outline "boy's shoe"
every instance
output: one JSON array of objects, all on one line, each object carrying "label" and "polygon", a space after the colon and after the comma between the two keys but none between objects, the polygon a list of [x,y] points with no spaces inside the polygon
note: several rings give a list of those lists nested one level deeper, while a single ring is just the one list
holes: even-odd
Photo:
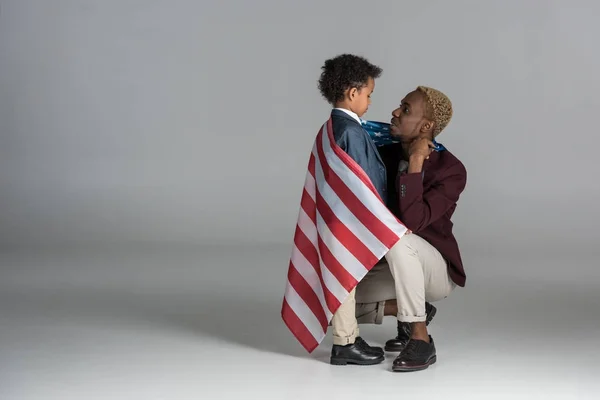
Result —
[{"label": "boy's shoe", "polygon": [[360,337],[360,336],[356,338],[355,343],[369,351],[378,354],[383,355],[385,354],[384,350],[380,347],[372,346],[368,345],[366,341]]},{"label": "boy's shoe", "polygon": [[[401,352],[409,340],[411,335],[411,327],[410,323],[403,322],[397,321],[397,329],[398,335],[393,339],[388,340],[385,345],[385,350],[391,352]],[[436,307],[426,301],[425,305],[426,311],[426,325],[428,326],[431,321],[435,315],[437,311]]]},{"label": "boy's shoe", "polygon": [[402,351],[394,361],[391,369],[395,372],[409,372],[423,370],[436,362],[436,351],[433,339],[429,335],[430,343],[420,340],[410,339]]},{"label": "boy's shoe", "polygon": [[361,338],[358,338],[354,343],[346,345],[333,345],[331,353],[330,363],[333,365],[345,365],[349,364],[362,365],[374,365],[383,362],[385,358],[383,352],[376,351],[379,348],[373,348],[375,351],[370,350],[371,347]]}]

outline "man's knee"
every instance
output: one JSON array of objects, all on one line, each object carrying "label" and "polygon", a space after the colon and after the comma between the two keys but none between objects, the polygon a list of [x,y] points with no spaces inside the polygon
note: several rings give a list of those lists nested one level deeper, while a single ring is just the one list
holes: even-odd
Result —
[{"label": "man's knee", "polygon": [[391,247],[385,257],[391,269],[396,272],[400,272],[402,270],[415,268],[419,261],[418,252],[418,242],[420,238],[414,234],[407,234],[402,237],[395,245]]},{"label": "man's knee", "polygon": [[413,233],[409,233],[400,238],[396,244],[389,249],[388,255],[409,255],[413,256],[419,253],[417,251],[420,241],[423,239]]}]

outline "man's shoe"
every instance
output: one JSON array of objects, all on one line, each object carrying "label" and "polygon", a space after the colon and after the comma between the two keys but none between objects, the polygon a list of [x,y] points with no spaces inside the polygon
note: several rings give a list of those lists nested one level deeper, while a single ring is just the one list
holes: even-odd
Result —
[{"label": "man's shoe", "polygon": [[[411,327],[410,323],[403,322],[397,321],[397,329],[398,335],[393,339],[388,340],[385,345],[385,350],[389,352],[401,352],[410,338],[411,334]],[[425,307],[426,309],[426,325],[428,326],[431,321],[435,315],[437,311],[436,307],[426,301]]]},{"label": "man's shoe", "polygon": [[360,342],[367,343],[362,340],[351,344],[345,345],[333,345],[331,353],[330,363],[333,365],[345,365],[349,364],[364,365],[373,365],[378,364],[384,361],[384,356],[382,353],[372,352],[359,343]]},{"label": "man's shoe", "polygon": [[395,372],[409,372],[423,370],[436,362],[436,351],[433,339],[429,335],[430,343],[420,340],[410,339],[402,351],[394,361],[391,369]]},{"label": "man's shoe", "polygon": [[366,341],[361,337],[357,337],[355,341],[356,344],[366,350],[372,353],[379,354],[383,356],[385,354],[384,350],[380,347],[372,346],[368,345]]}]

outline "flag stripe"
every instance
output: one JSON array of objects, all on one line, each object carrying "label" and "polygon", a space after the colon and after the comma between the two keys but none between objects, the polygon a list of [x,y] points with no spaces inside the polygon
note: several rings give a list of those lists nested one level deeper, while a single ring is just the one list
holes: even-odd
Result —
[{"label": "flag stripe", "polygon": [[321,248],[323,238],[321,233],[324,228],[318,229],[328,221],[328,226],[334,226],[337,235],[342,242],[346,243],[349,248],[354,248],[357,253],[359,249],[364,253],[368,250],[361,241],[356,238],[339,220],[317,192],[317,207],[318,213],[316,230],[321,232],[318,233],[318,249],[322,259],[327,267],[342,285],[347,290],[355,284],[356,280],[331,254],[328,249]]},{"label": "flag stripe", "polygon": [[308,172],[306,175],[305,185],[304,189],[308,194],[313,201],[314,202],[316,198],[316,192],[315,169],[315,158],[313,153],[311,152],[310,160],[309,163]]},{"label": "flag stripe", "polygon": [[298,271],[294,264],[291,261],[288,270],[288,280],[297,293],[303,293],[303,300],[310,309],[322,327],[323,332],[326,332],[328,323],[328,319],[324,312],[319,299],[313,288],[302,276]]},{"label": "flag stripe", "polygon": [[[319,245],[319,236],[315,224],[307,217],[305,213],[301,210],[298,221],[298,226],[302,234],[298,235],[296,244],[299,244],[303,247],[299,247],[305,256],[320,274],[324,286],[326,299],[332,313],[334,313],[348,295],[349,291],[344,288],[344,286],[325,264],[322,257],[317,249]],[[307,251],[302,251],[304,249]]]},{"label": "flag stripe", "polygon": [[[328,157],[326,162],[321,161],[325,172],[326,178],[330,173],[330,178],[328,182],[334,189],[338,195],[357,218],[376,236],[382,238],[385,243],[395,243],[398,239],[398,235],[376,217],[375,218],[374,212],[379,214],[392,216],[392,222],[397,223],[397,220],[382,202],[378,195],[369,192],[365,190],[360,191],[364,198],[360,198],[355,194],[338,174],[351,176],[353,179],[357,176],[346,168],[340,168],[339,163],[339,157],[337,157],[330,144],[330,137],[327,130],[323,130],[321,134],[320,140],[317,140],[317,149],[319,152],[319,158],[327,152]],[[379,210],[371,210],[366,206],[371,203],[377,205]]]},{"label": "flag stripe", "polygon": [[[348,247],[357,249],[357,251],[365,251],[361,247],[367,247],[372,254],[376,254],[387,251],[387,247],[360,222],[337,196],[331,187],[323,179],[318,192],[321,196],[325,204],[319,204],[322,208],[329,205],[329,210],[323,208],[324,216],[330,218],[336,218],[340,221],[335,225],[336,229],[343,230],[347,229],[350,233],[356,237],[357,243],[348,243]],[[371,259],[364,261],[363,266],[371,265]],[[319,169],[320,180],[323,175]],[[352,236],[349,236],[348,240],[352,240]],[[332,211],[335,207],[335,213]]]},{"label": "flag stripe", "polygon": [[310,156],[308,170],[311,176],[314,177],[315,175],[315,165],[316,159],[315,161],[314,149],[316,148],[316,144],[314,147],[313,145],[313,151],[312,151]]},{"label": "flag stripe", "polygon": [[[325,298],[328,306],[332,313],[335,312],[345,297],[348,293],[341,286],[333,276],[322,269],[319,256],[315,246],[317,241],[316,227],[309,222],[309,218],[302,218],[302,211],[299,219],[295,237],[295,245],[299,251],[311,265],[318,275],[321,281],[324,291]],[[314,242],[309,238],[313,236],[315,237]]]},{"label": "flag stripe", "polygon": [[319,223],[317,224],[320,236],[324,244],[332,254],[335,254],[340,265],[350,273],[357,283],[359,281],[365,276],[368,271],[365,267],[336,237],[330,230],[327,224],[325,224],[321,216],[319,214],[318,219]]},{"label": "flag stripe", "polygon": [[[337,171],[333,170],[329,164],[332,160],[332,150],[329,145],[327,131],[325,130],[320,133],[316,141],[316,148],[318,157],[319,165],[322,168],[325,181],[329,184],[343,203],[351,210],[353,214],[357,216],[366,227],[373,232],[370,225],[374,216],[365,206],[340,177]],[[342,171],[350,174],[351,178],[356,176],[350,171]],[[325,155],[326,150],[329,153]]]},{"label": "flag stripe", "polygon": [[[310,263],[298,249],[294,244],[292,252],[291,260],[297,271],[306,281],[311,287],[318,297],[327,321],[331,320],[332,314],[326,299],[322,277],[321,277]],[[339,302],[337,301],[331,306],[339,306]],[[329,292],[329,296],[334,297]]]},{"label": "flag stripe", "polygon": [[296,291],[289,281],[288,282],[287,289],[285,294],[285,298],[290,307],[302,322],[306,328],[315,339],[322,338],[325,334],[317,318],[306,304],[302,297]]},{"label": "flag stripe", "polygon": [[381,239],[387,248],[391,247],[398,241],[399,237],[405,233],[407,229],[389,210],[378,195],[368,177],[366,178],[372,191],[360,190],[354,182],[358,175],[365,175],[364,171],[360,170],[360,174],[348,170],[349,164],[353,166],[356,164],[349,156],[334,143],[329,122],[327,128],[321,131],[321,140],[317,139],[317,148],[322,147],[323,152],[327,152],[327,165],[331,170],[338,194],[344,201],[348,207],[374,235]]},{"label": "flag stripe", "polygon": [[308,174],[307,175],[306,182],[304,191],[306,192],[309,197],[309,199],[315,202],[316,198],[316,184],[315,179],[312,175]]},{"label": "flag stripe", "polygon": [[316,169],[317,179],[321,184],[317,189],[317,195],[316,202],[318,211],[326,222],[332,229],[338,237],[341,242],[345,243],[347,247],[364,266],[372,265],[372,259],[375,258],[370,249],[365,245],[365,241],[356,237],[352,231],[339,219],[337,215],[324,200],[321,194],[327,194],[333,207],[339,204],[340,209],[343,203],[346,207],[348,205],[339,194],[341,192],[340,188],[336,189],[332,184],[335,179],[335,173],[327,168],[325,157],[321,148],[317,146],[319,162]]},{"label": "flag stripe", "polygon": [[324,265],[347,292],[350,292],[352,289],[358,282],[350,273],[348,273],[331,252],[324,243],[322,238],[323,237],[319,236],[318,241],[318,246],[320,255]]},{"label": "flag stripe", "polygon": [[323,281],[337,301],[337,306],[330,309],[333,314],[345,300],[349,293],[336,278],[322,262],[321,267],[321,272],[323,277]]},{"label": "flag stripe", "polygon": [[317,220],[316,216],[317,212],[315,205],[315,201],[310,196],[307,190],[305,189],[302,196],[301,201],[301,211],[302,209],[316,226]]},{"label": "flag stripe", "polygon": [[293,333],[296,338],[305,348],[310,354],[318,345],[320,341],[312,336],[310,332],[303,323],[301,319],[295,314],[285,299],[284,300],[282,310],[282,318],[289,330]]}]

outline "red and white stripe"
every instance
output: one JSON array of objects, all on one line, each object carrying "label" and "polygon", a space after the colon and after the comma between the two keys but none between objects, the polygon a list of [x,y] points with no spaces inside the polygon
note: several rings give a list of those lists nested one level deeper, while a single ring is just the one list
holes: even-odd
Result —
[{"label": "red and white stripe", "polygon": [[332,122],[330,118],[319,131],[310,157],[295,234],[282,310],[282,318],[290,330],[310,354],[324,338],[331,318],[352,290],[367,273],[408,230],[385,206],[365,172],[334,142],[332,131]]}]

